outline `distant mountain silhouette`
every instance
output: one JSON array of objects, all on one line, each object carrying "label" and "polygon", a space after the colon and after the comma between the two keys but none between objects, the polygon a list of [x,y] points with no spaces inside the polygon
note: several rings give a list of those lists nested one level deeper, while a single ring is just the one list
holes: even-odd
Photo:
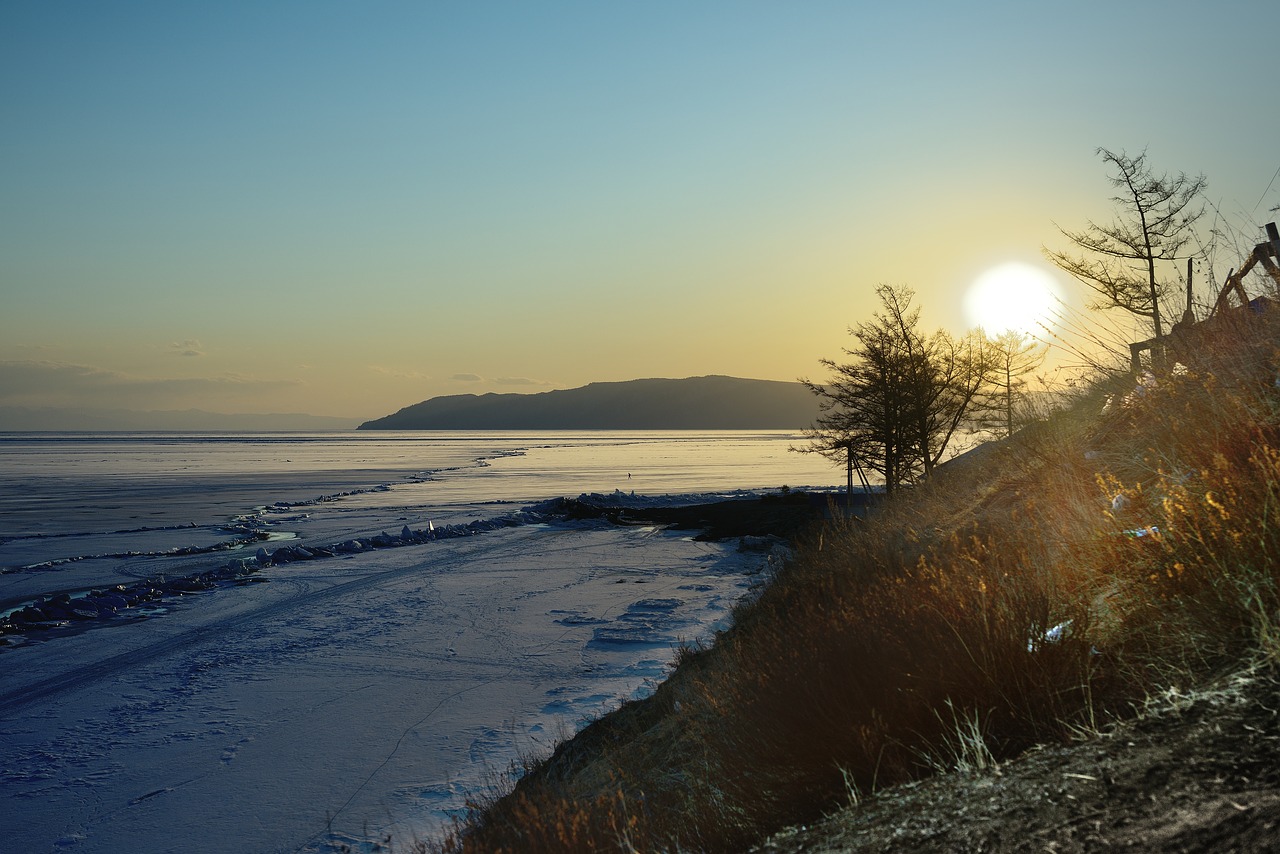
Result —
[{"label": "distant mountain silhouette", "polygon": [[817,398],[801,383],[709,376],[683,379],[644,379],[622,382],[593,383],[583,387],[532,394],[466,394],[435,397],[402,409],[391,415],[361,424],[359,429],[413,430],[524,429],[532,430],[579,429],[798,429],[812,425],[818,414]]}]

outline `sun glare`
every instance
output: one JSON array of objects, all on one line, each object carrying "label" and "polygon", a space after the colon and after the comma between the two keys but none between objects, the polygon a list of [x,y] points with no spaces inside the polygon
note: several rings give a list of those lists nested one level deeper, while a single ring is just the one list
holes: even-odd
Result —
[{"label": "sun glare", "polygon": [[1018,262],[1009,262],[985,271],[970,286],[964,298],[964,309],[968,323],[972,326],[980,326],[990,334],[999,334],[1010,330],[1025,333],[1035,333],[1043,325],[1050,324],[1060,298],[1055,282],[1047,272],[1029,264]]}]

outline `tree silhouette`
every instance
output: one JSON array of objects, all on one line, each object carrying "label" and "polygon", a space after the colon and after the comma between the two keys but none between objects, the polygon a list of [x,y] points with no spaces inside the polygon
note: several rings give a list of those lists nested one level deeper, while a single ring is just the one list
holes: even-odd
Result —
[{"label": "tree silhouette", "polygon": [[1151,320],[1156,339],[1164,335],[1160,302],[1170,287],[1157,277],[1156,262],[1188,257],[1184,250],[1193,237],[1193,227],[1205,209],[1193,203],[1208,184],[1204,176],[1152,174],[1145,151],[1135,157],[1101,148],[1096,151],[1115,172],[1107,177],[1118,192],[1111,200],[1116,206],[1116,218],[1108,226],[1089,221],[1085,229],[1076,232],[1058,228],[1084,255],[1043,250],[1053,263],[1097,292],[1101,298],[1092,308],[1118,308]]},{"label": "tree silhouette", "polygon": [[852,361],[819,360],[833,375],[826,384],[801,379],[820,399],[822,414],[805,435],[811,445],[804,449],[846,461],[851,485],[853,469],[880,473],[888,493],[928,475],[939,462],[989,380],[991,366],[985,349],[973,336],[957,341],[941,330],[927,337],[919,331],[919,310],[911,308],[912,290],[881,285],[877,289],[882,308],[872,319],[849,330],[857,343],[844,351]]},{"label": "tree silhouette", "polygon": [[988,384],[978,403],[977,422],[980,428],[989,431],[998,438],[1010,436],[1025,420],[1027,377],[1041,366],[1046,356],[1045,347],[1025,334],[1014,330],[1009,330],[994,338],[984,341],[991,367]]}]

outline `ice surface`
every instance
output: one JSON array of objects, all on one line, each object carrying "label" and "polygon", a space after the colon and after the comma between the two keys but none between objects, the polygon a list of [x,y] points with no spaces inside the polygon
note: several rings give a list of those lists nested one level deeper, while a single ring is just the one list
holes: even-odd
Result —
[{"label": "ice surface", "polygon": [[[479,536],[264,569],[267,583],[180,599],[164,618],[101,629],[8,650],[0,659],[0,796],[7,802],[2,837],[18,851],[45,851],[74,838],[76,851],[146,850],[223,851],[325,850],[380,829],[403,835],[427,832],[488,769],[501,771],[521,754],[547,749],[546,733],[570,728],[643,689],[645,680],[660,676],[679,638],[694,638],[710,623],[704,608],[717,596],[729,603],[749,582],[748,560],[724,548],[648,529],[553,526],[502,529]],[[599,643],[600,621],[629,633],[627,643]],[[567,602],[580,620],[564,620]]]},{"label": "ice surface", "polygon": [[[115,595],[105,588],[203,576],[218,566],[251,567],[190,596],[176,592],[57,628],[0,639],[0,849],[27,852],[205,852],[358,850],[388,835],[401,842],[433,831],[491,771],[504,772],[519,756],[549,751],[557,736],[650,687],[663,676],[677,644],[712,633],[757,578],[767,556],[649,528],[523,518],[514,528],[504,521],[528,507],[521,493],[547,498],[597,478],[610,448],[593,436],[577,457],[557,444],[555,464],[536,476],[539,448],[512,449],[493,439],[446,447],[440,458],[416,440],[405,449],[381,436],[360,467],[342,468],[335,443],[240,442],[238,457],[217,446],[204,457],[180,444],[161,445],[160,462],[138,450],[127,479],[96,458],[115,446],[90,442],[64,459],[0,458],[0,612],[63,593]],[[634,446],[626,463],[637,482],[682,483],[672,471],[644,468],[641,456],[662,456],[673,471],[704,447],[681,439],[670,453]],[[606,488],[595,490],[615,502],[671,501]],[[180,458],[199,478],[175,480],[161,462]],[[296,560],[258,562],[258,550],[269,556],[288,548]],[[33,510],[8,490],[16,484],[41,511]],[[720,495],[732,487],[728,477],[708,483]],[[468,490],[465,477],[478,471],[483,482]],[[439,535],[409,542],[405,530]],[[490,465],[472,465],[482,444]],[[288,471],[296,457],[312,468]]]}]

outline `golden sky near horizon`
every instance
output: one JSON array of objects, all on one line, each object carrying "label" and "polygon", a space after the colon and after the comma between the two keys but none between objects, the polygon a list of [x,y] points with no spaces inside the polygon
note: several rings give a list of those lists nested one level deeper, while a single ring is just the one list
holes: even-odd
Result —
[{"label": "golden sky near horizon", "polygon": [[927,328],[966,329],[965,293],[985,271],[1013,261],[1042,268],[1076,311],[1087,295],[1043,261],[1040,247],[1066,248],[1057,230],[1111,217],[1110,192],[1096,147],[1148,152],[1157,171],[1206,173],[1218,222],[1248,242],[1280,201],[1280,150],[1271,98],[1280,7],[1254,3],[1089,2],[1070,4],[665,3],[635,5],[583,3],[6,3],[0,10],[4,190],[0,194],[0,405],[307,413],[368,420],[439,393],[560,389],[596,381],[717,374],[787,380],[818,374],[818,358],[838,356],[850,326],[870,317],[877,283],[905,284],[916,290]]}]

